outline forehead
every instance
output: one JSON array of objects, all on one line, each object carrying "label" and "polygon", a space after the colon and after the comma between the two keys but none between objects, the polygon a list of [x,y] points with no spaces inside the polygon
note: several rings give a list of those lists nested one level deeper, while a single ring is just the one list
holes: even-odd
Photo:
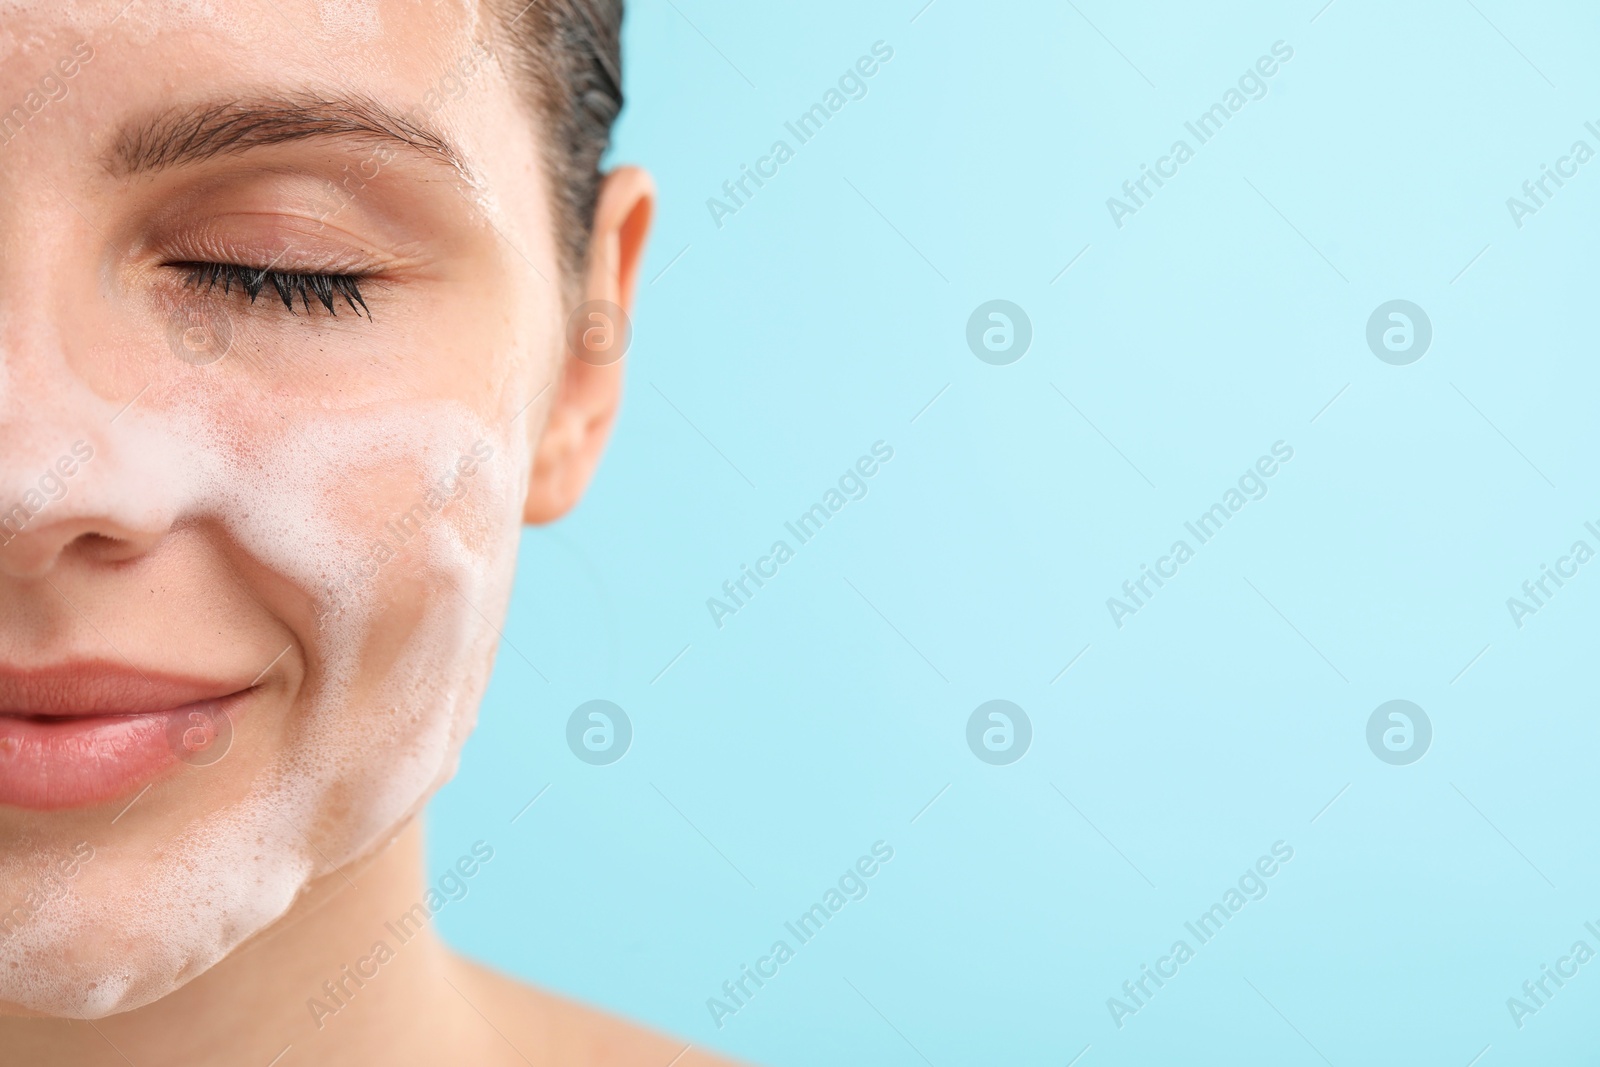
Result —
[{"label": "forehead", "polygon": [[414,75],[472,39],[488,35],[487,13],[475,0],[71,0],[0,0],[0,59],[8,69],[20,55],[33,51],[55,34],[69,34],[110,46],[119,43],[138,48],[191,48],[199,61],[225,58],[261,74],[282,62],[320,64],[335,60],[343,77],[376,79]]},{"label": "forehead", "polygon": [[276,90],[371,99],[395,113],[414,116],[460,143],[464,154],[488,154],[515,125],[525,133],[531,127],[495,53],[498,46],[491,19],[477,0],[130,0],[0,0],[0,116],[19,107],[43,130],[66,122],[107,135],[127,115]]},{"label": "forehead", "polygon": [[[553,244],[544,126],[511,74],[503,31],[483,0],[0,0],[0,217],[0,243],[24,204],[52,211],[57,189],[74,201],[113,190],[119,141],[148,130],[154,119],[240,102],[357,101],[436,139],[458,160],[460,182],[438,186],[438,197],[466,195],[479,217],[547,277]],[[309,142],[293,164],[310,166],[317,142]]]}]

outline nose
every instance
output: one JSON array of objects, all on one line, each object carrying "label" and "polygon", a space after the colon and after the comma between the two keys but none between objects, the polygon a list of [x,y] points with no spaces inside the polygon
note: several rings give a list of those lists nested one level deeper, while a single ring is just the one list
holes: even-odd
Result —
[{"label": "nose", "polygon": [[57,518],[50,514],[51,501],[46,501],[45,507],[37,513],[31,512],[25,503],[19,502],[0,516],[0,577],[28,580],[46,577],[67,559],[78,559],[88,563],[107,565],[120,563],[140,557],[153,549],[166,531],[157,522],[135,523],[110,515],[69,515]]},{"label": "nose", "polygon": [[[41,190],[36,194],[0,197],[0,579],[36,579],[72,561],[112,567],[150,552],[170,530],[181,509],[175,457],[155,428],[139,424],[141,387],[159,386],[130,327],[107,268],[113,252],[88,219],[55,193]],[[32,269],[31,283],[24,284],[23,272]]]},{"label": "nose", "polygon": [[19,422],[0,417],[0,508],[0,579],[34,580],[72,561],[101,567],[124,563],[149,553],[173,529],[178,502],[161,489],[165,480],[146,467],[170,462],[151,442],[119,433],[87,433],[75,440],[63,432],[65,420]]}]

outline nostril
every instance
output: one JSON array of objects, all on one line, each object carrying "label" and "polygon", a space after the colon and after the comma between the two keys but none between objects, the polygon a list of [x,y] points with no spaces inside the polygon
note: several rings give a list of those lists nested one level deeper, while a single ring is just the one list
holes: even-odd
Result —
[{"label": "nostril", "polygon": [[69,546],[69,550],[75,551],[88,558],[99,560],[115,559],[127,554],[134,547],[131,542],[92,531],[78,535]]}]

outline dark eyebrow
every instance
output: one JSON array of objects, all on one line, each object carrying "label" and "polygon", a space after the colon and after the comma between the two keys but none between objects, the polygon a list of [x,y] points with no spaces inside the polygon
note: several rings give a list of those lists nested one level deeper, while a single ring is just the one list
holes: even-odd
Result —
[{"label": "dark eyebrow", "polygon": [[128,122],[116,132],[105,160],[113,175],[124,176],[203,162],[220,156],[244,152],[255,148],[321,138],[400,144],[466,175],[470,174],[460,154],[443,135],[366,97],[329,97],[310,93],[229,99],[157,112]]}]

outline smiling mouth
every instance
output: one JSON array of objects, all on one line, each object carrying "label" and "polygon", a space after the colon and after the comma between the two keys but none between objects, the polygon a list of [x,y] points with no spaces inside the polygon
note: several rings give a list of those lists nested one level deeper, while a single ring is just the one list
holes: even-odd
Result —
[{"label": "smiling mouth", "polygon": [[138,670],[101,662],[80,662],[24,671],[0,663],[0,804],[35,810],[56,810],[91,806],[116,800],[184,763],[203,767],[221,760],[231,743],[233,724],[255,690],[249,685]]}]

